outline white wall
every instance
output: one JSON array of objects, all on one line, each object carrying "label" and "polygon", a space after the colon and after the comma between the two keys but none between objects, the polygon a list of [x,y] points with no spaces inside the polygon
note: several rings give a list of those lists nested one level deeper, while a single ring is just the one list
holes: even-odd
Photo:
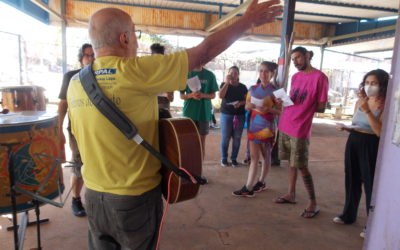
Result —
[{"label": "white wall", "polygon": [[400,250],[400,148],[392,143],[395,125],[398,124],[397,129],[400,129],[400,115],[396,114],[396,104],[399,113],[400,99],[395,99],[395,93],[400,90],[400,23],[398,19],[397,24],[395,45],[391,72],[392,76],[387,93],[387,98],[385,106],[385,118],[383,126],[383,134],[381,135],[380,146],[374,183],[372,203],[375,207],[374,212],[370,213],[367,225],[367,235],[364,244],[364,249],[371,250]]}]

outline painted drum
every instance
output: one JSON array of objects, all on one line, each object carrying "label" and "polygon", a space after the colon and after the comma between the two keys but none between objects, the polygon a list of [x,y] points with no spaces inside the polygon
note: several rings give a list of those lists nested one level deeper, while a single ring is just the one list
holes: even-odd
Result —
[{"label": "painted drum", "polygon": [[46,103],[44,93],[45,88],[38,86],[8,86],[6,87],[0,87],[1,97],[1,102],[3,109],[7,109],[12,112],[17,111],[46,111]]},{"label": "painted drum", "polygon": [[[42,191],[37,194],[48,199],[53,199],[59,196],[63,191],[64,187],[63,182],[61,165],[53,160],[56,158],[65,158],[58,130],[58,118],[57,114],[40,111],[24,111],[0,115],[0,214],[8,213],[12,213],[10,194],[8,165],[10,158],[7,145],[14,143],[19,144],[12,146],[12,160],[16,186],[24,190],[36,193],[44,182]],[[25,211],[34,207],[31,202],[32,198],[17,192],[16,202],[17,204],[17,211]],[[54,169],[52,173],[50,169]]]}]

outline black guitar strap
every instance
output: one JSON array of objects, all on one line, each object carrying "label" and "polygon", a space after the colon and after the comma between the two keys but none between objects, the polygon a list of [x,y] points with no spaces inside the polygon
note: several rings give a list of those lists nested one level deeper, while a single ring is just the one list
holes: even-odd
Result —
[{"label": "black guitar strap", "polygon": [[[142,146],[152,154],[158,159],[167,167],[178,176],[186,179],[192,183],[191,179],[188,174],[178,168],[173,164],[164,156],[155,149],[139,135],[136,127],[135,126],[124,113],[120,111],[112,101],[105,96],[99,87],[95,77],[92,70],[92,64],[90,64],[85,67],[79,72],[79,77],[83,87],[89,98],[92,102],[103,115],[116,127],[130,140],[133,140],[137,143]],[[198,176],[194,175],[193,176],[199,184],[205,184],[206,180]]]}]

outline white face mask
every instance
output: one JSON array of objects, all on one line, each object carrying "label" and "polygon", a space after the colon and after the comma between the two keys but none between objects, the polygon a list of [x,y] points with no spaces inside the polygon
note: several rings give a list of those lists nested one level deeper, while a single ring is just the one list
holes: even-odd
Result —
[{"label": "white face mask", "polygon": [[378,95],[379,91],[379,86],[375,86],[365,85],[364,88],[365,94],[366,92],[367,97],[374,97]]}]

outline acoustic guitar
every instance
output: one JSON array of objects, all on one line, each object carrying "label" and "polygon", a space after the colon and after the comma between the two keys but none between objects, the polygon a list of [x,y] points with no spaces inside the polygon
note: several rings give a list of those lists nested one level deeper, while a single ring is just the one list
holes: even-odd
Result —
[{"label": "acoustic guitar", "polygon": [[[200,138],[197,128],[193,121],[187,118],[168,118],[168,119],[159,119],[159,129],[160,153],[163,155],[177,167],[186,169],[190,173],[194,175],[201,176],[202,170],[202,150]],[[198,194],[200,184],[194,184],[187,180],[172,173],[171,185],[168,189],[168,183],[171,170],[162,163],[162,167],[161,171],[162,175],[162,188],[164,197],[167,201],[168,194],[168,190],[170,191],[169,200],[170,204],[194,198]]]}]

